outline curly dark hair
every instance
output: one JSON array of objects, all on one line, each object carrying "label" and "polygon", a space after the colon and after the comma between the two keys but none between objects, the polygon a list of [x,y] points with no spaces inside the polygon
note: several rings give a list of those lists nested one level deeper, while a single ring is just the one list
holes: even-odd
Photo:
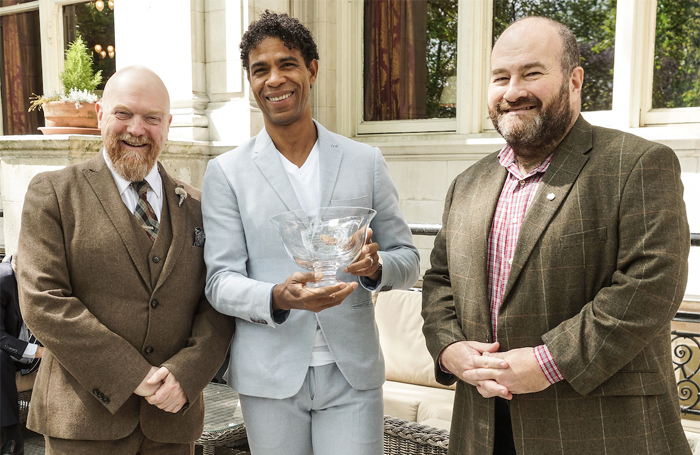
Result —
[{"label": "curly dark hair", "polygon": [[314,59],[319,60],[318,49],[310,30],[303,25],[295,18],[290,17],[286,14],[279,14],[265,10],[258,20],[251,23],[248,29],[244,34],[240,46],[240,56],[245,70],[249,71],[249,55],[250,51],[256,48],[265,38],[272,37],[280,38],[288,49],[296,49],[302,54],[306,66],[308,67]]}]

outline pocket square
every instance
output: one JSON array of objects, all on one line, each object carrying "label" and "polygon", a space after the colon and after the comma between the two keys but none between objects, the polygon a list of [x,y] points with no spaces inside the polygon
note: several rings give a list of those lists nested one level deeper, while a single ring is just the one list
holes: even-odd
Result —
[{"label": "pocket square", "polygon": [[205,233],[202,227],[196,227],[194,233],[194,241],[193,246],[198,247],[204,247],[205,241],[206,238]]}]

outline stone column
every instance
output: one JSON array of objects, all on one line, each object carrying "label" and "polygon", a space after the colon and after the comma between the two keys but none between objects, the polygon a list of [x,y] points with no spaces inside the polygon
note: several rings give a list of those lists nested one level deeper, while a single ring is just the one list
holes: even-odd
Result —
[{"label": "stone column", "polygon": [[204,141],[209,141],[209,122],[206,112],[208,104],[205,64],[204,0],[120,0],[115,7],[115,41],[117,69],[136,64],[147,66],[153,70],[162,78],[170,93],[173,121],[171,125],[170,139],[178,139]]}]

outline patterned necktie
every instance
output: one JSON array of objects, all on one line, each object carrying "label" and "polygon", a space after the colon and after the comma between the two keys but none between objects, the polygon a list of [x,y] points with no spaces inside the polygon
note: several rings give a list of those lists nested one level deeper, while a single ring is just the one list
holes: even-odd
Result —
[{"label": "patterned necktie", "polygon": [[139,195],[134,214],[148,235],[151,242],[155,242],[159,227],[159,223],[152,208],[147,199],[147,193],[149,185],[146,181],[141,181],[137,182],[132,182],[132,185]]}]

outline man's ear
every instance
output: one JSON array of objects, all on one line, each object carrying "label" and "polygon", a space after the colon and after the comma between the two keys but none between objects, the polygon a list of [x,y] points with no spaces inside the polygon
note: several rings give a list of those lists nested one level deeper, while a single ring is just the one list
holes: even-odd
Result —
[{"label": "man's ear", "polygon": [[102,127],[101,126],[101,121],[103,113],[102,102],[100,101],[98,101],[95,106],[96,113],[98,122],[98,128]]},{"label": "man's ear", "polygon": [[310,84],[311,84],[315,83],[318,73],[318,63],[316,59],[313,59],[308,66],[307,69],[309,72],[309,78]]},{"label": "man's ear", "polygon": [[580,94],[582,89],[583,79],[584,81],[584,71],[582,67],[577,67],[573,69],[572,74],[570,79],[570,83],[571,93],[576,93]]}]

